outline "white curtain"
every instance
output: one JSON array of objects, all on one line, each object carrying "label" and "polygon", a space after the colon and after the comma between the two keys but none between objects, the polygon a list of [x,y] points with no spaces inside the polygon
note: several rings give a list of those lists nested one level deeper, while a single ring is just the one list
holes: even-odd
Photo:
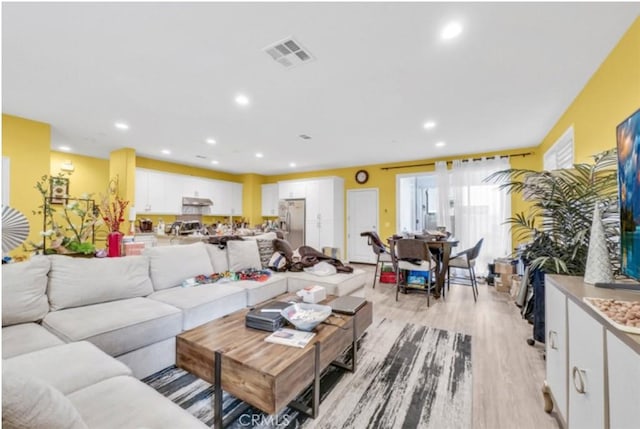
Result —
[{"label": "white curtain", "polygon": [[478,160],[471,160],[464,162],[458,160],[454,161],[451,173],[451,184],[454,201],[455,219],[455,236],[459,241],[459,246],[453,251],[460,251],[473,247],[481,238],[485,238],[476,264],[476,273],[480,276],[488,274],[488,264],[498,257],[506,256],[512,252],[511,237],[508,225],[504,224],[506,219],[511,215],[511,200],[505,191],[501,191],[496,184],[482,182],[493,172],[510,168],[508,158],[484,159]]},{"label": "white curtain", "polygon": [[435,164],[436,185],[438,193],[437,194],[438,197],[436,214],[437,220],[437,226],[446,226],[446,231],[452,231],[451,213],[450,204],[450,177],[446,161],[440,161]]}]

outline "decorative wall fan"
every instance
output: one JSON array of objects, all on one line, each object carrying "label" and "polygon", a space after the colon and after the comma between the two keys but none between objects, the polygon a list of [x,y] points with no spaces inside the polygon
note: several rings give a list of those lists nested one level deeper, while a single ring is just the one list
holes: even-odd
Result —
[{"label": "decorative wall fan", "polygon": [[29,223],[25,216],[17,210],[7,206],[2,208],[2,252],[5,253],[16,248],[25,241],[29,233]]}]

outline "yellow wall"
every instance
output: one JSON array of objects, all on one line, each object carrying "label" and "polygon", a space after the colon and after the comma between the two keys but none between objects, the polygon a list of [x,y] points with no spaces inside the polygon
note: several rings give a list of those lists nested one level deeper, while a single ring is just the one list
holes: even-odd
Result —
[{"label": "yellow wall", "polygon": [[214,171],[202,168],[195,167],[169,162],[141,157],[136,157],[136,167],[156,170],[178,174],[195,176],[235,182],[243,182],[242,176],[223,172]]},{"label": "yellow wall", "polygon": [[[50,164],[50,125],[43,123],[3,114],[2,119],[2,155],[10,158],[10,206],[16,209],[25,215],[29,221],[30,229],[28,240],[35,242],[41,242],[40,233],[43,229],[43,220],[42,215],[35,215],[31,212],[43,203],[41,195],[34,187],[43,175],[49,174]],[[9,253],[13,257],[22,255],[21,247]]]},{"label": "yellow wall", "polygon": [[262,196],[261,185],[264,183],[265,177],[257,174],[246,174],[242,176],[243,188],[243,218],[251,225],[257,225],[262,223]]},{"label": "yellow wall", "polygon": [[90,194],[97,202],[101,193],[105,195],[109,178],[109,160],[54,151],[50,152],[50,169],[51,175],[56,175],[63,170],[59,169],[63,163],[67,161],[71,161],[76,169],[70,174],[69,194],[74,197],[79,197],[83,194]]},{"label": "yellow wall", "polygon": [[[474,154],[448,158],[436,158],[410,161],[404,162],[353,167],[283,175],[268,176],[265,183],[273,183],[283,180],[290,180],[317,177],[330,176],[343,177],[345,185],[345,190],[365,188],[379,188],[379,232],[381,237],[386,238],[396,233],[396,178],[398,174],[422,173],[434,171],[434,166],[411,167],[391,170],[382,169],[391,166],[401,166],[430,163],[443,160],[474,158],[485,156],[504,155],[530,152],[534,154],[524,157],[519,156],[511,158],[511,168],[537,168],[540,164],[540,156],[535,148],[524,148],[515,150]],[[355,173],[361,169],[366,169],[369,173],[369,180],[364,185],[359,185],[355,180]],[[512,211],[522,211],[526,206],[519,196],[512,195]],[[346,218],[346,191],[345,193],[345,220]],[[345,244],[347,242],[345,230]]]},{"label": "yellow wall", "polygon": [[569,126],[574,125],[575,161],[579,163],[592,161],[591,156],[604,150],[614,148],[616,144],[615,127],[640,107],[640,16],[635,21],[619,42],[558,121],[543,140],[541,146],[541,153],[545,152],[562,134]]}]

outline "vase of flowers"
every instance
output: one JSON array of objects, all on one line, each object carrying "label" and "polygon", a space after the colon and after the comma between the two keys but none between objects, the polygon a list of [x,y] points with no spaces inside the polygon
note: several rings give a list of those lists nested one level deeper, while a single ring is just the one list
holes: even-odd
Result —
[{"label": "vase of flowers", "polygon": [[124,223],[124,213],[129,201],[123,200],[117,193],[112,200],[107,196],[103,197],[100,207],[100,212],[103,220],[109,231],[107,238],[107,257],[118,257],[122,256],[122,245],[123,233],[120,232],[120,226],[123,221]]}]

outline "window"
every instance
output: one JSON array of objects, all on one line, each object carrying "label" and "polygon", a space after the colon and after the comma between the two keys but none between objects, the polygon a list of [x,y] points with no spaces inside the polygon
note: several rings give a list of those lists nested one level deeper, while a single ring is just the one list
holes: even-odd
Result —
[{"label": "window", "polygon": [[[439,195],[436,178],[435,174],[420,174],[416,175],[397,175],[398,214],[397,221],[397,232],[421,232],[427,230],[434,230],[439,226],[438,219],[438,201]],[[451,225],[455,224],[452,219]],[[454,203],[450,201],[451,205]]]},{"label": "window", "polygon": [[563,134],[544,155],[543,162],[544,170],[550,171],[558,169],[572,168],[574,163],[574,130],[572,124]]}]

